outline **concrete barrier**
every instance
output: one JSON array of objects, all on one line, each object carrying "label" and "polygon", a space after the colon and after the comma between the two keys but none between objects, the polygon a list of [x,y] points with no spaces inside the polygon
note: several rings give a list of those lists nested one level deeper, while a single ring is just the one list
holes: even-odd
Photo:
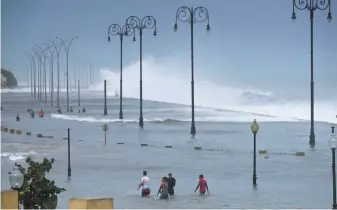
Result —
[{"label": "concrete barrier", "polygon": [[258,153],[261,154],[267,154],[267,150],[259,150]]},{"label": "concrete barrier", "polygon": [[165,148],[172,148],[172,145],[166,145]]},{"label": "concrete barrier", "polygon": [[141,146],[148,146],[148,144],[141,144]]},{"label": "concrete barrier", "polygon": [[16,133],[15,132],[15,129],[9,129],[9,133],[12,134]]},{"label": "concrete barrier", "polygon": [[4,190],[2,191],[1,192],[1,209],[18,209],[19,205],[18,200],[18,193],[17,191],[9,190]]},{"label": "concrete barrier", "polygon": [[96,198],[98,199],[92,198],[83,199],[79,198],[72,198],[70,199],[69,200],[69,209],[114,209],[114,202],[113,198]]},{"label": "concrete barrier", "polygon": [[305,156],[305,152],[296,152],[295,155],[298,156]]},{"label": "concrete barrier", "polygon": [[201,150],[208,151],[214,151],[218,152],[223,151],[227,151],[224,149],[220,149],[211,148],[207,149],[203,149]]},{"label": "concrete barrier", "polygon": [[121,145],[125,143],[123,142],[117,142],[117,144]]},{"label": "concrete barrier", "polygon": [[3,128],[4,133],[5,132],[8,132],[8,128]]},{"label": "concrete barrier", "polygon": [[16,134],[21,135],[22,133],[22,131],[20,130],[16,130]]},{"label": "concrete barrier", "polygon": [[197,146],[193,148],[196,150],[202,150],[202,147]]},{"label": "concrete barrier", "polygon": [[32,135],[31,132],[26,132],[26,136],[31,136]]}]

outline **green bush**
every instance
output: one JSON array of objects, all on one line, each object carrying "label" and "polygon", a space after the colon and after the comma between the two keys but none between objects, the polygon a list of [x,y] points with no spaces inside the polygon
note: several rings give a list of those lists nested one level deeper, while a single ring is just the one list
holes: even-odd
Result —
[{"label": "green bush", "polygon": [[23,205],[24,209],[56,209],[57,205],[58,199],[57,195],[67,190],[66,189],[57,187],[54,181],[50,181],[50,180],[46,178],[46,174],[52,169],[52,165],[54,162],[53,158],[49,160],[45,157],[41,163],[33,161],[30,157],[27,157],[26,162],[28,164],[28,168],[26,169],[20,165],[17,165],[21,173],[24,174],[24,182],[22,187],[19,193],[19,202]]}]

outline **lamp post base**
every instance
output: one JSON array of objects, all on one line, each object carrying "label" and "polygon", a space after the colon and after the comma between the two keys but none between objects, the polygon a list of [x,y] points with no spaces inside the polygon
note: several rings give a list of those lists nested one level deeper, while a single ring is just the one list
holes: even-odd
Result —
[{"label": "lamp post base", "polygon": [[256,174],[253,174],[253,179],[252,177],[253,181],[253,185],[257,185],[257,178]]},{"label": "lamp post base", "polygon": [[107,109],[104,109],[104,115],[107,115]]},{"label": "lamp post base", "polygon": [[332,207],[333,205],[332,209],[337,209],[337,204],[333,204]]},{"label": "lamp post base", "polygon": [[311,148],[315,147],[315,135],[312,131],[312,133],[310,133],[309,140],[309,144]]},{"label": "lamp post base", "polygon": [[194,123],[192,123],[191,128],[191,135],[195,135],[196,133],[196,128]]},{"label": "lamp post base", "polygon": [[119,113],[119,119],[123,119],[123,112],[121,110]]},{"label": "lamp post base", "polygon": [[68,167],[68,180],[70,180],[71,176],[71,169],[72,168]]},{"label": "lamp post base", "polygon": [[139,124],[140,128],[143,128],[144,126],[143,117],[140,117],[139,120]]}]

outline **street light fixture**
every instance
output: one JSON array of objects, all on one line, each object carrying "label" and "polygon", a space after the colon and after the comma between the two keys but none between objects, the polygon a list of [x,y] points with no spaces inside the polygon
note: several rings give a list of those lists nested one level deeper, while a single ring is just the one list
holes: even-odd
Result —
[{"label": "street light fixture", "polygon": [[72,38],[70,41],[68,46],[66,46],[65,41],[64,42],[63,38],[57,37],[56,38],[60,40],[62,45],[64,46],[66,53],[66,70],[67,80],[66,84],[67,88],[67,112],[69,112],[69,74],[68,67],[69,53],[70,47],[73,42],[74,41],[79,37]]},{"label": "street light fixture", "polygon": [[123,119],[122,104],[122,94],[123,96],[122,87],[122,82],[123,76],[122,78],[123,60],[123,36],[129,36],[133,35],[133,40],[135,40],[135,29],[132,25],[128,24],[126,24],[122,27],[119,26],[121,25],[115,24],[111,24],[108,29],[108,40],[110,43],[110,35],[115,36],[115,35],[120,36],[120,106],[119,119]]},{"label": "street light fixture", "polygon": [[308,10],[310,13],[310,36],[311,58],[311,71],[310,69],[311,79],[310,85],[311,93],[311,126],[309,140],[309,145],[313,148],[315,145],[315,141],[314,120],[314,73],[313,54],[314,53],[313,46],[313,28],[314,12],[317,10],[324,10],[328,9],[328,14],[327,19],[329,23],[332,21],[331,10],[331,0],[305,0],[307,1],[301,0],[293,0],[293,6],[292,19],[294,23],[296,19],[295,8],[299,10]]},{"label": "street light fixture", "polygon": [[259,130],[259,126],[255,118],[253,122],[251,125],[251,130],[254,136],[254,151],[253,156],[254,154],[253,163],[253,185],[256,186],[257,184],[256,182],[257,178],[256,173],[256,134],[257,134]]},{"label": "street light fixture", "polygon": [[190,24],[191,40],[191,94],[192,112],[191,133],[193,135],[197,134],[196,133],[195,121],[194,116],[194,105],[195,107],[194,100],[194,37],[194,24],[198,22],[200,23],[203,22],[207,21],[206,31],[208,32],[210,31],[209,18],[209,14],[207,9],[203,7],[190,8],[185,6],[179,7],[176,13],[176,19],[174,27],[174,31],[176,32],[178,28],[177,23],[179,19],[182,22],[187,22]]},{"label": "street light fixture", "polygon": [[[153,29],[154,27],[154,31],[153,35],[155,36],[157,35],[156,28],[156,20],[154,17],[150,16],[146,16],[142,19],[141,19],[136,16],[131,16],[126,20],[126,24],[132,25],[133,27],[134,28],[139,30],[140,44],[140,111],[139,124],[140,128],[143,128],[144,126],[143,117],[142,98],[142,39],[143,29]],[[135,41],[135,36],[133,40]]]},{"label": "street light fixture", "polygon": [[332,132],[328,142],[332,152],[332,165],[333,183],[333,209],[337,209],[336,194],[336,170],[335,155],[337,144],[337,140],[335,136],[334,130],[334,126],[331,127],[332,131]]}]

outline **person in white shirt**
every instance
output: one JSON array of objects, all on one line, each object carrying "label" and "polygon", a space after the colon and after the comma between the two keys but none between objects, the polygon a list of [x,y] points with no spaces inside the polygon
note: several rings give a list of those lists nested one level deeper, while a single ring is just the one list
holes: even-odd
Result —
[{"label": "person in white shirt", "polygon": [[150,188],[149,183],[150,179],[147,175],[147,171],[143,171],[143,178],[142,176],[141,181],[139,185],[138,186],[137,190],[139,190],[140,187],[142,187],[141,197],[142,195],[142,197],[149,196],[150,194]]}]

